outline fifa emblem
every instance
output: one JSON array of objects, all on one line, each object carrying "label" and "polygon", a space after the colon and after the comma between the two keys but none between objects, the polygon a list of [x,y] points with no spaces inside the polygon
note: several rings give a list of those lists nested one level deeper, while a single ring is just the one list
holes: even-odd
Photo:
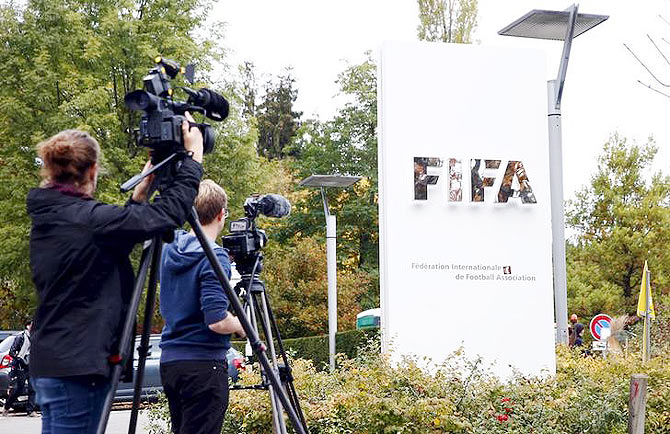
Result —
[{"label": "fifa emblem", "polygon": [[[524,204],[536,204],[536,199],[522,161],[508,160],[504,166],[500,160],[469,159],[470,190],[468,196],[470,202],[484,202],[486,189],[494,186],[496,179],[502,175],[502,179],[495,198],[496,203],[507,203],[510,198],[518,198]],[[440,172],[445,161],[439,158],[425,157],[414,157],[414,200],[428,200],[428,185],[437,185],[440,174],[428,174],[428,169],[433,168]],[[463,168],[462,160],[454,158],[448,158],[448,202],[463,202]]]}]

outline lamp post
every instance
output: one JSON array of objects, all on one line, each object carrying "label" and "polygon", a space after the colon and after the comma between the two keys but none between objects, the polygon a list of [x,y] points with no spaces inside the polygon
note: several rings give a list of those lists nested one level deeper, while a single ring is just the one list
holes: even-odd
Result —
[{"label": "lamp post", "polygon": [[561,101],[570,52],[573,39],[608,19],[606,15],[578,14],[578,4],[574,4],[564,11],[536,10],[531,11],[499,31],[499,35],[564,41],[557,78],[548,82],[548,106],[550,181],[551,203],[553,272],[556,330],[556,341],[562,344],[568,344],[567,319],[567,285],[565,255],[565,224],[563,200],[562,157],[562,140]]},{"label": "lamp post", "polygon": [[325,191],[325,187],[349,187],[363,178],[356,176],[329,175],[312,175],[298,182],[300,186],[315,187],[320,187],[326,221],[327,259],[328,291],[328,317],[329,339],[329,362],[331,373],[335,367],[335,357],[336,349],[335,338],[337,330],[337,285],[336,281],[337,277],[336,272],[336,216],[331,214],[330,215],[327,198]]}]

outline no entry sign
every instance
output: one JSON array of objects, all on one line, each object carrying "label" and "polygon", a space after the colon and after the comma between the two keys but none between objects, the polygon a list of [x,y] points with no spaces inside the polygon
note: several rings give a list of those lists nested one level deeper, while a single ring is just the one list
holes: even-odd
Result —
[{"label": "no entry sign", "polygon": [[[597,314],[591,321],[589,327],[590,331],[592,335],[595,339],[600,340],[603,336],[603,329],[610,329],[611,327],[612,318],[605,314]],[[604,333],[607,337],[610,334],[609,331]]]}]

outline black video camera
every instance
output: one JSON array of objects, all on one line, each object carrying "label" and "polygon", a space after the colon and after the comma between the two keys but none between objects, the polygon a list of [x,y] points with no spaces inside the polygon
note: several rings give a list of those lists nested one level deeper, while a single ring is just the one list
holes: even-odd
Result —
[{"label": "black video camera", "polygon": [[[154,149],[161,157],[183,149],[182,123],[187,121],[184,115],[185,111],[198,112],[215,121],[222,121],[229,115],[229,104],[223,96],[207,88],[202,88],[196,91],[186,87],[177,87],[185,92],[188,96],[188,100],[184,102],[173,100],[174,89],[170,85],[170,80],[175,78],[180,72],[184,74],[188,83],[193,83],[194,77],[194,68],[191,64],[184,68],[174,61],[160,57],[155,58],[156,64],[143,79],[144,85],[144,90],[136,90],[126,94],[124,100],[126,105],[129,109],[143,112],[139,127],[136,131],[137,135],[137,145]],[[204,153],[208,153],[213,150],[215,142],[215,132],[209,124],[190,124],[197,127],[202,131]]]},{"label": "black video camera", "polygon": [[[255,219],[261,214],[266,216],[280,218],[290,214],[291,206],[288,200],[277,194],[253,195],[245,200],[244,206],[245,214],[244,218],[230,222],[230,235],[222,237],[222,246],[228,249],[235,260],[237,268],[241,275],[253,273],[257,255],[267,243],[268,239],[265,231],[256,227]],[[259,273],[263,267],[260,262],[256,267],[255,273]]]}]

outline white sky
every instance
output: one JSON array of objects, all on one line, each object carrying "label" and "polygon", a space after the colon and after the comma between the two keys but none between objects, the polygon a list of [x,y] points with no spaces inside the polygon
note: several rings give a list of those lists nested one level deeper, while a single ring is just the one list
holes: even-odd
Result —
[{"label": "white sky", "polygon": [[[636,82],[653,83],[652,79],[623,46],[624,41],[653,68],[661,80],[670,83],[670,65],[665,64],[646,37],[649,33],[670,58],[670,44],[662,41],[661,36],[670,41],[670,25],[659,18],[659,14],[670,21],[670,0],[582,0],[579,12],[610,15],[609,20],[574,40],[562,103],[563,121],[564,189],[566,199],[572,197],[575,190],[588,182],[596,167],[596,159],[609,135],[615,131],[640,143],[653,134],[659,147],[655,168],[670,173],[670,135],[668,117],[670,99],[645,88]],[[297,109],[304,112],[303,119],[319,116],[323,121],[333,115],[342,101],[334,98],[338,90],[335,80],[348,63],[362,62],[366,50],[376,51],[383,40],[415,40],[419,14],[416,0],[220,0],[213,12],[214,18],[227,22],[225,46],[231,50],[230,62],[254,61],[260,73],[277,74],[292,65],[299,90]],[[479,0],[478,28],[474,36],[482,45],[542,48],[547,54],[548,79],[555,79],[562,48],[561,42],[497,36],[497,31],[532,9],[564,9],[572,4],[568,1],[544,0]],[[492,113],[505,107],[502,100],[499,107],[491,107]]]}]

